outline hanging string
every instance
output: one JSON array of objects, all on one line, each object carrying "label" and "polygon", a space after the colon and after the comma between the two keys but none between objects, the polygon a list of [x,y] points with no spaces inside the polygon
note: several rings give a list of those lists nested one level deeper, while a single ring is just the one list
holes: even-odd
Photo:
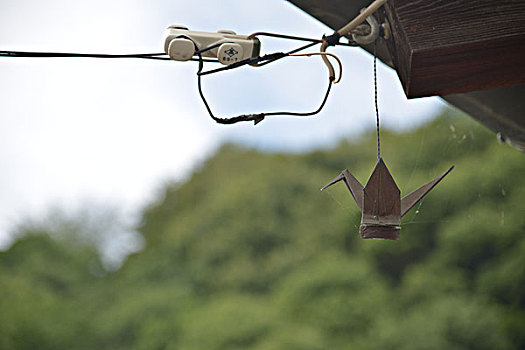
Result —
[{"label": "hanging string", "polygon": [[374,51],[373,49],[374,55],[373,67],[374,77],[374,96],[375,104],[376,124],[377,146],[377,152],[378,160],[382,159],[381,158],[380,147],[380,129],[379,112],[378,105],[377,72],[377,63],[376,46],[376,42],[378,41],[374,41]]}]

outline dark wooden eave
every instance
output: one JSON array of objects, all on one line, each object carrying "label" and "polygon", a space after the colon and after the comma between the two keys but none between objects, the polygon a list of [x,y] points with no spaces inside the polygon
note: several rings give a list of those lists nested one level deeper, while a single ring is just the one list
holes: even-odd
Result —
[{"label": "dark wooden eave", "polygon": [[443,95],[525,84],[525,0],[435,0],[431,1],[409,0],[389,0],[384,8],[393,33],[390,44],[395,67],[402,82],[406,94],[409,98],[426,96]]},{"label": "dark wooden eave", "polygon": [[[440,0],[430,2],[409,0],[389,0],[386,8],[381,11],[381,16],[386,18],[394,33],[390,41],[381,40],[378,45],[378,56],[385,63],[396,69],[408,98],[433,95],[440,96],[451,104],[464,111],[497,133],[515,147],[525,152],[525,55],[525,0],[490,1],[486,0],[458,0],[453,2]],[[287,0],[336,31],[357,15],[360,9],[368,5],[372,0]],[[435,20],[428,19],[432,14],[431,3],[440,6]],[[457,33],[446,26],[447,20],[462,31]],[[363,48],[371,52],[371,47]],[[474,8],[469,12],[469,5]]]}]

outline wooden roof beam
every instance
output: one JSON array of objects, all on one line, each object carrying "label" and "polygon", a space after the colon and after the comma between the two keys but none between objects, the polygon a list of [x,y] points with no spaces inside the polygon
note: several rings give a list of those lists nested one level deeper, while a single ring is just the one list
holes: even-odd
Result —
[{"label": "wooden roof beam", "polygon": [[438,95],[444,95],[516,85],[525,84],[525,0],[435,0],[431,1],[413,0],[388,0],[386,12],[393,34],[389,44],[394,64],[408,98]]}]

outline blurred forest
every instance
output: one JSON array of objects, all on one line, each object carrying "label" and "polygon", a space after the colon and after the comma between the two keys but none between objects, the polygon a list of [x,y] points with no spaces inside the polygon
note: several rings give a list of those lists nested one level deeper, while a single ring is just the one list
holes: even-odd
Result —
[{"label": "blurred forest", "polygon": [[304,154],[266,153],[226,144],[184,183],[168,184],[157,200],[144,210],[139,230],[145,240],[145,248],[129,257],[118,271],[105,270],[98,242],[111,231],[87,237],[82,223],[56,217],[53,224],[21,225],[17,230],[17,241],[6,252],[0,252],[0,349],[287,349],[452,349],[525,349],[525,155],[497,141],[495,135],[461,113],[447,110],[442,116],[416,130],[402,133],[382,131],[383,157],[404,196],[455,164],[456,168],[404,218],[400,241],[363,240],[359,238],[360,212],[342,183],[322,192],[318,190],[346,167],[364,184],[377,161],[373,131],[354,141],[342,141],[336,148]]}]

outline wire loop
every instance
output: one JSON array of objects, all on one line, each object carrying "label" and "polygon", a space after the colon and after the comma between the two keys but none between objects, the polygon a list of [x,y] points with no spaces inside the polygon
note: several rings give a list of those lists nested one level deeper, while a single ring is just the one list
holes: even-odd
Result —
[{"label": "wire loop", "polygon": [[[206,99],[202,90],[202,84],[201,77],[206,74],[212,73],[214,71],[202,72],[204,64],[201,53],[198,53],[199,61],[199,67],[197,74],[198,92],[211,118],[219,124],[232,124],[244,121],[253,121],[255,126],[256,125],[269,116],[290,116],[305,117],[317,114],[322,110],[327,100],[334,80],[330,76],[328,87],[324,97],[319,107],[315,111],[307,112],[289,112],[285,111],[279,112],[271,112],[252,114],[245,114],[233,117],[225,118],[216,117],[213,113]],[[321,55],[321,53],[301,54],[285,54],[279,53],[279,56],[284,55],[283,57],[294,55],[295,56],[302,56]],[[335,55],[327,54],[336,57],[340,65],[340,60]]]},{"label": "wire loop", "polygon": [[342,71],[343,69],[341,60],[334,54],[327,52],[314,52],[312,53],[294,54],[290,54],[287,56],[307,56],[307,57],[315,55],[325,56],[329,56],[334,58],[337,62],[339,67],[339,76],[337,80],[336,81],[334,76],[334,84],[339,83],[342,77]]}]

